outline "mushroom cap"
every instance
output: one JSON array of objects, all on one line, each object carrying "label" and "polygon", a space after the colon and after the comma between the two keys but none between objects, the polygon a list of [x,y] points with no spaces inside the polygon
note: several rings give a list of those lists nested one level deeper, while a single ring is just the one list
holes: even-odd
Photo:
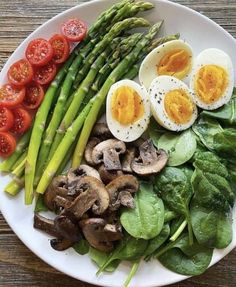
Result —
[{"label": "mushroom cap", "polygon": [[136,149],[135,147],[131,147],[127,148],[127,149],[122,162],[122,171],[129,173],[132,173],[133,172],[131,166],[132,162],[135,157]]},{"label": "mushroom cap", "polygon": [[126,150],[126,146],[124,142],[114,139],[110,139],[100,143],[95,146],[92,152],[92,159],[95,164],[99,164],[104,162],[105,168],[108,170],[119,170],[121,169],[121,165],[119,157],[120,154],[124,154]]},{"label": "mushroom cap", "polygon": [[92,133],[93,136],[98,138],[102,140],[104,140],[109,139],[113,137],[112,133],[111,133],[109,128],[108,128],[107,124],[103,123],[97,123],[94,127]]},{"label": "mushroom cap", "polygon": [[[139,183],[136,177],[132,175],[124,175],[117,178],[108,184],[106,187],[110,197],[110,201],[109,210],[112,211],[118,210],[121,204],[128,207],[134,207],[134,202],[131,194],[137,192],[139,187]],[[129,192],[130,196],[127,195]]]},{"label": "mushroom cap", "polygon": [[116,170],[107,170],[104,165],[103,163],[99,168],[98,171],[100,175],[101,179],[104,184],[108,184],[109,183],[116,178],[124,174],[123,173],[123,172],[119,170],[118,171]]},{"label": "mushroom cap", "polygon": [[144,176],[151,175],[160,172],[166,165],[168,160],[168,156],[166,152],[162,149],[156,150],[151,140],[147,140],[139,147],[139,151],[140,153],[139,157],[134,159],[132,162],[131,167],[134,172],[139,175]]},{"label": "mushroom cap", "polygon": [[92,153],[95,146],[101,142],[101,140],[95,137],[94,137],[90,139],[86,146],[84,156],[86,161],[89,165],[94,166],[96,165],[93,160],[92,157]]},{"label": "mushroom cap", "polygon": [[53,249],[57,251],[63,251],[73,246],[74,242],[71,241],[67,239],[63,238],[58,238],[50,240],[50,244]]},{"label": "mushroom cap", "polygon": [[56,229],[54,224],[54,220],[50,219],[47,218],[37,213],[35,213],[34,216],[34,228],[38,229],[45,232],[50,235],[53,236],[58,237],[59,235],[59,234]]},{"label": "mushroom cap", "polygon": [[80,232],[79,229],[79,225],[74,222],[73,221],[70,217],[65,215],[61,214],[54,219],[54,225],[56,230],[60,236],[61,237],[75,242],[80,240],[81,238]]}]

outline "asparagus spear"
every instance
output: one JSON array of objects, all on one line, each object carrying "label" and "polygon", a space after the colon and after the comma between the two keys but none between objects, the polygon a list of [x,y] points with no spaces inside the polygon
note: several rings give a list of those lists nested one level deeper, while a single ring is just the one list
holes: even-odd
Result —
[{"label": "asparagus spear", "polygon": [[111,74],[96,97],[96,99],[88,115],[85,120],[83,128],[76,148],[74,154],[72,161],[72,167],[76,167],[79,166],[88,140],[93,127],[97,119],[97,116],[102,105],[106,98],[108,92],[112,84],[119,80],[124,75],[127,68],[132,66],[136,62],[139,55],[145,47],[149,44],[156,34],[160,29],[162,22],[159,22],[151,28],[149,32],[137,45],[134,49],[117,67]]},{"label": "asparagus spear", "polygon": [[[109,90],[112,84],[121,78],[124,74],[127,68],[135,63],[138,56],[142,49],[147,46],[154,37],[159,30],[162,23],[160,22],[152,27],[149,32],[137,45],[130,54],[125,57],[122,61],[110,75],[100,91],[86,106],[67,131],[63,139],[57,149],[48,165],[45,170],[37,187],[36,192],[43,194],[50,183],[52,179],[58,170],[60,165],[83,125],[84,125],[77,147],[75,155],[73,159],[72,166],[78,166],[82,157],[83,151],[91,132],[93,126],[96,121],[97,116]],[[81,152],[78,157],[77,152]]]},{"label": "asparagus spear", "polygon": [[24,185],[24,173],[23,171],[19,178],[18,177],[13,179],[5,188],[4,191],[10,195],[12,196],[16,196],[22,189]]}]

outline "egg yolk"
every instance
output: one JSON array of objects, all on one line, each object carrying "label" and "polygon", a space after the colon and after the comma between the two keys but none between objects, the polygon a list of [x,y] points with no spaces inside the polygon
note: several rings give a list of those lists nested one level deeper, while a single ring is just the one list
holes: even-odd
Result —
[{"label": "egg yolk", "polygon": [[144,112],[144,106],[142,100],[140,96],[135,90],[130,87],[126,86],[125,86],[118,88],[113,95],[111,104],[112,114],[113,118],[121,124],[126,125],[131,124],[135,122],[143,116]]},{"label": "egg yolk", "polygon": [[227,71],[223,68],[219,66],[215,65],[207,65],[203,67],[202,67],[197,74],[195,82],[195,92],[200,99],[205,103],[208,104],[213,103],[217,101],[221,98],[225,91],[228,85],[228,75]]},{"label": "egg yolk", "polygon": [[164,104],[165,110],[169,118],[174,122],[178,124],[183,124],[188,123],[191,119],[194,109],[193,103],[191,99],[187,93],[183,90],[181,89],[177,89],[169,92],[165,95]]},{"label": "egg yolk", "polygon": [[177,50],[173,50],[168,53],[162,58],[157,66],[157,71],[158,75],[165,75],[174,76],[180,80],[186,77],[189,72],[191,68],[191,56],[186,50],[182,49],[175,49]]}]

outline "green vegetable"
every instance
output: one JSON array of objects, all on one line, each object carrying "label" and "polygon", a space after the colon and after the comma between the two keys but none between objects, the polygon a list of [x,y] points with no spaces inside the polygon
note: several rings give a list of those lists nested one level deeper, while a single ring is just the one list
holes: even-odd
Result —
[{"label": "green vegetable", "polygon": [[88,241],[84,239],[81,240],[73,245],[74,250],[81,255],[85,255],[85,254],[89,253],[90,246],[89,245]]},{"label": "green vegetable", "polygon": [[24,184],[24,179],[23,174],[19,177],[21,178],[15,178],[5,187],[4,191],[10,195],[12,196],[16,196],[22,189]]},{"label": "green vegetable", "polygon": [[193,229],[194,234],[199,244],[220,249],[225,248],[231,243],[233,234],[232,227],[232,220],[229,215],[225,214],[218,210],[214,209],[209,209],[193,204],[191,208],[191,217]]},{"label": "green vegetable", "polygon": [[157,124],[154,118],[152,117],[149,124],[148,132],[149,136],[152,140],[154,145],[155,145],[156,148],[158,148],[158,144],[160,137],[167,131],[165,130],[161,127],[161,126]]},{"label": "green vegetable", "polygon": [[224,129],[224,130],[214,135],[213,141],[214,143],[214,150],[219,156],[224,158],[228,160],[228,161],[235,162],[236,160],[236,130],[232,128],[227,128],[229,129]]},{"label": "green vegetable", "polygon": [[193,241],[193,239],[191,223],[189,209],[189,204],[191,199],[193,195],[193,191],[191,186],[191,182],[190,182],[192,171],[186,168],[182,169],[173,167],[167,167],[160,174],[155,177],[155,182],[154,186],[155,190],[160,196],[163,200],[165,204],[169,207],[169,209],[185,217],[188,223],[189,239],[190,245]]},{"label": "green vegetable", "polygon": [[169,155],[168,165],[171,166],[178,166],[183,164],[191,159],[196,150],[197,146],[196,139],[194,135],[190,129],[181,133],[169,133],[171,132],[166,133],[160,137],[157,143],[159,149],[164,149]]},{"label": "green vegetable", "polygon": [[234,203],[234,194],[231,188],[229,181],[229,176],[228,172],[226,168],[219,160],[217,156],[210,152],[199,152],[195,154],[193,166],[196,168],[192,177],[192,185],[195,192],[194,198],[196,203],[207,208],[214,208],[218,209],[223,212],[228,212]]},{"label": "green vegetable", "polygon": [[37,213],[45,211],[48,211],[48,209],[45,204],[44,202],[44,198],[43,195],[40,194],[38,195],[37,196],[35,208],[35,210],[33,210]]},{"label": "green vegetable", "polygon": [[164,206],[162,201],[153,191],[153,187],[151,183],[142,182],[139,190],[136,194],[134,199],[135,203],[135,209],[124,208],[121,213],[120,220],[122,225],[127,232],[131,235],[136,238],[142,238],[147,240],[156,237],[161,231],[163,227],[164,221]]},{"label": "green vegetable", "polygon": [[195,242],[190,246],[188,243],[188,237],[189,236],[185,235],[175,242],[167,246],[162,250],[160,250],[157,256],[160,261],[164,266],[172,271],[180,274],[185,275],[193,276],[202,274],[206,270],[210,263],[212,258],[213,249],[208,248],[198,244],[199,243]]},{"label": "green vegetable", "polygon": [[179,216],[181,217],[175,219],[171,222],[170,241],[174,241],[182,234],[184,230],[187,225],[187,223],[186,219],[182,216]]},{"label": "green vegetable", "polygon": [[134,262],[130,272],[123,286],[124,287],[128,287],[132,279],[135,275],[137,271],[140,264],[140,260],[138,260]]},{"label": "green vegetable", "polygon": [[[108,259],[109,255],[109,254],[100,251],[90,246],[89,248],[89,252],[88,254],[91,259],[96,263],[99,268],[101,268]],[[105,267],[104,271],[110,272],[114,272],[118,266],[120,262],[120,260],[115,260],[113,261]]]},{"label": "green vegetable", "polygon": [[150,240],[149,241],[147,248],[144,255],[145,256],[145,260],[148,261],[151,257],[155,255],[155,251],[166,241],[170,234],[170,228],[168,224],[165,224],[159,235],[158,235],[154,238]]}]

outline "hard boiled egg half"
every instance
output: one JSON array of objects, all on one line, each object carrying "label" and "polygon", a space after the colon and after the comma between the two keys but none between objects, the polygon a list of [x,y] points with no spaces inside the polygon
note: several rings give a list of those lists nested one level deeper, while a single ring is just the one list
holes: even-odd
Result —
[{"label": "hard boiled egg half", "polygon": [[195,121],[197,117],[197,109],[196,105],[193,100],[193,93],[184,82],[181,81],[174,77],[168,76],[160,76],[153,80],[149,90],[150,96],[151,110],[154,117],[159,124],[165,128],[172,131],[180,131],[185,130],[192,126]]},{"label": "hard boiled egg half", "polygon": [[156,48],[149,53],[144,60],[141,65],[139,73],[139,82],[143,85],[148,89],[155,78],[162,75],[173,76],[181,80],[182,80],[188,77],[191,71],[193,63],[193,54],[191,46],[182,40],[173,40],[162,45]]},{"label": "hard boiled egg half", "polygon": [[195,95],[194,99],[197,105],[202,108],[207,110],[211,110],[216,109],[222,106],[227,103],[230,99],[232,95],[234,84],[234,76],[233,65],[231,60],[229,56],[224,52],[218,49],[215,49],[207,49],[200,53],[196,59],[193,69],[190,84],[191,89],[193,90]]},{"label": "hard boiled egg half", "polygon": [[106,120],[109,128],[111,132],[116,138],[125,142],[130,142],[134,141],[140,137],[148,127],[150,116],[150,103],[148,94],[145,88],[141,86],[135,82],[130,80],[122,80],[117,82],[111,87],[107,97],[106,108]]}]

